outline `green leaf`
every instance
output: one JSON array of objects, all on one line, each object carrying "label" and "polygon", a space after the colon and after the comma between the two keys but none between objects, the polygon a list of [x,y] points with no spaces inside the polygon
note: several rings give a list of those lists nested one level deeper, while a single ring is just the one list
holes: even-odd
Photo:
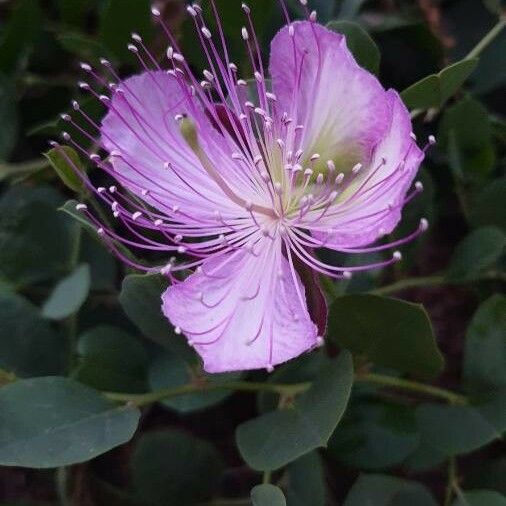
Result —
[{"label": "green leaf", "polygon": [[[12,83],[0,75],[0,124],[2,127],[0,130],[0,160],[4,160],[8,159],[11,152],[15,145],[18,131],[18,118]],[[0,166],[0,180],[4,179],[6,167]]]},{"label": "green leaf", "polygon": [[439,127],[439,147],[447,150],[451,167],[456,177],[461,179],[465,177],[473,181],[480,181],[491,172],[495,164],[495,152],[492,140],[492,128],[488,112],[480,102],[470,98],[466,98],[446,110]]},{"label": "green leaf", "polygon": [[0,389],[0,411],[2,415],[0,422],[0,465],[39,468],[50,468],[69,465],[89,460],[131,439],[137,427],[140,411],[130,406],[119,407],[105,399],[101,394],[70,379],[61,377],[45,377],[18,381]]},{"label": "green leaf", "polygon": [[415,109],[428,109],[434,107],[442,107],[447,100],[454,95],[475,69],[479,59],[464,59],[449,66],[436,74],[432,74],[413,84],[402,92],[401,96],[407,107]]},{"label": "green leaf", "polygon": [[314,451],[298,459],[290,464],[287,468],[288,481],[287,498],[287,502],[288,506],[325,506],[326,500],[325,480],[323,466],[318,452]]},{"label": "green leaf", "polygon": [[184,506],[204,501],[210,497],[219,484],[223,466],[222,460],[213,446],[207,442],[190,436],[183,432],[173,430],[145,433],[138,443],[132,458],[132,475],[136,496],[142,499],[142,503],[157,506],[177,505]]},{"label": "green leaf", "polygon": [[145,38],[149,38],[152,31],[152,26],[150,8],[151,4],[149,0],[107,0],[101,11],[102,12],[99,25],[99,40],[116,58],[120,63],[137,63],[137,60],[127,48],[127,44],[131,41],[131,36],[132,32],[138,33]]},{"label": "green leaf", "polygon": [[80,262],[86,263],[90,266],[91,282],[91,288],[95,290],[114,292],[118,273],[118,267],[112,254],[104,247],[103,243],[99,241],[99,237],[94,230],[92,234],[85,234],[81,237]]},{"label": "green leaf", "polygon": [[506,297],[497,294],[482,303],[474,316],[468,329],[466,337],[464,361],[464,380],[471,389],[479,389],[486,391],[493,387],[506,387],[506,339]]},{"label": "green leaf", "polygon": [[271,484],[263,484],[254,487],[251,492],[251,498],[253,506],[286,506],[286,500],[283,493],[281,489]]},{"label": "green leaf", "polygon": [[354,484],[345,501],[343,506],[364,506],[368,505],[375,506],[437,506],[437,505],[430,493],[424,486],[418,483],[390,476],[382,475],[361,475]]},{"label": "green leaf", "polygon": [[338,461],[345,465],[365,470],[379,470],[388,468],[401,463],[417,448],[419,441],[419,436],[411,409],[397,405],[384,403],[363,402],[354,404],[334,433],[329,444],[328,453]]},{"label": "green leaf", "polygon": [[79,337],[77,352],[80,359],[78,367],[74,374],[76,379],[94,388],[105,391],[128,392],[134,393],[146,391],[146,372],[148,360],[146,352],[141,343],[131,335],[123,330],[115,327],[102,325],[88,330]]},{"label": "green leaf", "polygon": [[[156,355],[149,368],[149,383],[152,390],[159,390],[167,388],[174,388],[188,384],[199,379],[204,382],[217,383],[236,380],[241,377],[241,373],[215,374],[208,374],[203,371],[201,366],[196,359],[189,361],[179,355],[168,350],[164,350]],[[217,390],[216,391],[193,393],[161,401],[162,405],[181,413],[189,413],[205,409],[219,403],[232,394],[230,390]]]},{"label": "green leaf", "polygon": [[476,227],[491,225],[501,228],[501,230],[506,231],[506,200],[504,196],[506,193],[506,177],[502,177],[488,184],[477,196],[474,201],[471,209],[470,218],[471,223]]},{"label": "green leaf", "polygon": [[40,316],[38,309],[22,297],[0,288],[0,367],[12,372],[21,377],[51,374],[58,374],[63,369],[63,352],[64,348],[62,340],[59,335],[55,333],[47,321]]},{"label": "green leaf", "polygon": [[275,470],[289,463],[319,447],[326,446],[331,435],[346,409],[353,381],[353,369],[351,355],[343,351],[338,359],[324,367],[309,390],[295,399],[293,407],[268,413],[240,425],[236,432],[236,439],[240,453],[249,466],[256,470]]},{"label": "green leaf", "polygon": [[119,299],[122,307],[129,318],[141,331],[147,337],[169,349],[185,356],[193,356],[193,353],[180,336],[176,335],[172,326],[168,320],[163,314],[161,308],[162,303],[161,297],[168,285],[167,280],[163,275],[129,275],[124,279]]},{"label": "green leaf", "polygon": [[81,178],[76,174],[76,170],[84,174],[85,170],[77,153],[74,149],[68,146],[62,146],[58,148],[53,148],[44,154],[47,159],[55,171],[66,186],[75,192],[80,194],[85,190],[85,186]]},{"label": "green leaf", "polygon": [[84,264],[79,266],[68,276],[60,281],[54,288],[42,308],[42,313],[44,317],[55,320],[65,319],[78,311],[88,296],[90,287],[90,270],[88,264]]},{"label": "green leaf", "polygon": [[364,355],[375,364],[408,373],[431,377],[438,375],[444,367],[444,360],[437,347],[429,318],[422,306],[394,299],[370,295],[350,295],[337,298],[330,307],[328,335],[356,355]]},{"label": "green leaf", "polygon": [[335,32],[345,35],[347,46],[359,65],[374,74],[378,74],[381,56],[378,47],[370,36],[359,24],[348,21],[332,21],[327,24],[327,28]]},{"label": "green leaf", "polygon": [[472,232],[458,244],[451,259],[447,272],[448,279],[455,280],[471,280],[477,276],[484,270],[493,266],[502,255],[506,244],[506,236],[499,228],[490,226],[477,229]]},{"label": "green leaf", "polygon": [[506,497],[499,493],[500,492],[485,490],[476,490],[472,491],[467,491],[462,493],[462,496],[457,498],[452,504],[452,506],[506,506]]},{"label": "green leaf", "polygon": [[423,404],[418,407],[416,411],[417,422],[423,444],[433,447],[440,452],[450,456],[468,453],[484,446],[495,439],[501,437],[501,429],[495,426],[496,420],[491,420],[479,408],[471,406],[457,406],[434,404]]},{"label": "green leaf", "polygon": [[9,19],[4,29],[2,39],[0,42],[0,72],[7,74],[14,72],[23,60],[39,32],[42,24],[41,21],[42,13],[39,5],[38,0],[21,0],[13,3],[13,9]]},{"label": "green leaf", "polygon": [[47,187],[40,186],[32,188],[21,186],[11,188],[0,197],[0,276],[20,287],[37,282],[57,279],[68,272],[69,263],[74,243],[76,227],[68,219],[57,212],[56,207],[60,201],[60,197],[54,190]]}]

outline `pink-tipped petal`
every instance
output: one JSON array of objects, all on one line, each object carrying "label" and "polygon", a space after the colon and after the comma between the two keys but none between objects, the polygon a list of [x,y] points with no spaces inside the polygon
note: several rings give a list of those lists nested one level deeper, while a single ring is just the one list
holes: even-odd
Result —
[{"label": "pink-tipped petal", "polygon": [[[236,173],[237,167],[229,155],[235,148],[235,143],[217,131],[187,87],[173,76],[161,71],[145,73],[131,77],[120,83],[112,98],[108,113],[102,122],[101,137],[104,148],[111,153],[111,163],[117,178],[128,189],[162,211],[169,212],[175,206],[188,215],[196,217],[196,221],[212,219],[217,209],[223,214],[240,215],[244,211],[228,198],[216,182],[211,178],[199,159],[181,134],[180,123],[182,115],[188,115],[195,126],[200,146],[216,169],[230,176]],[[229,184],[238,192],[247,193],[248,189],[238,177]]]},{"label": "pink-tipped petal", "polygon": [[[271,45],[270,71],[273,83],[273,90],[277,96],[280,112],[286,112],[299,124],[304,125],[302,147],[307,158],[316,153],[320,154],[321,165],[332,159],[339,171],[348,171],[358,162],[364,163],[369,160],[373,149],[386,132],[388,125],[388,105],[383,88],[374,76],[358,66],[348,49],[344,37],[317,24],[309,22],[295,22],[290,27],[286,27],[277,34]],[[293,37],[289,34],[293,29]]]},{"label": "pink-tipped petal", "polygon": [[[386,93],[389,105],[389,131],[376,148],[370,166],[362,171],[360,176],[337,199],[335,204],[317,224],[322,230],[326,228],[332,233],[314,232],[313,235],[325,242],[326,247],[333,248],[345,247],[349,248],[370,244],[385,234],[389,234],[399,222],[406,194],[411,185],[424,156],[422,151],[411,136],[412,128],[409,113],[396,91],[391,90]],[[316,212],[306,218],[307,222],[313,219]]]},{"label": "pink-tipped petal", "polygon": [[305,300],[304,289],[298,277],[294,280],[287,260],[282,256],[280,240],[261,239],[254,247],[253,253],[242,249],[219,258],[206,260],[202,270],[191,275],[182,283],[169,287],[163,296],[162,310],[175,327],[179,327],[203,359],[205,370],[212,373],[263,368],[270,370],[273,366],[287,361],[318,345],[316,325],[311,321],[306,306],[302,306],[298,291]]}]

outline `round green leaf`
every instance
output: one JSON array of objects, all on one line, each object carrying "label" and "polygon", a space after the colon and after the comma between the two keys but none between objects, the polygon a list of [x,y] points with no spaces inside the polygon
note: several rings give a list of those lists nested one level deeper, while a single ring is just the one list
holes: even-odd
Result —
[{"label": "round green leaf", "polygon": [[504,196],[506,193],[506,177],[502,177],[492,182],[483,189],[476,197],[472,206],[470,216],[471,223],[476,227],[490,225],[494,225],[506,232],[506,200]]},{"label": "round green leaf", "polygon": [[264,484],[256,486],[252,489],[251,493],[251,497],[253,506],[286,506],[286,500],[283,493],[281,489],[271,484]]},{"label": "round green leaf", "polygon": [[38,468],[49,468],[69,465],[89,460],[131,439],[137,427],[140,411],[130,406],[119,407],[106,399],[99,393],[70,379],[61,377],[45,377],[14,382],[0,389],[0,465]]},{"label": "round green leaf", "polygon": [[456,177],[466,177],[471,180],[480,181],[490,173],[495,163],[495,152],[492,140],[492,129],[488,111],[479,101],[467,98],[447,109],[440,123],[439,132],[439,146],[447,151],[450,165]]},{"label": "round green leaf", "polygon": [[50,188],[42,186],[34,188],[17,186],[11,188],[0,197],[0,274],[17,286],[21,286],[50,279],[57,279],[68,272],[70,258],[74,244],[76,225],[55,210],[61,201],[59,194]]},{"label": "round green leaf", "polygon": [[429,377],[433,377],[440,373],[444,366],[444,360],[436,344],[429,318],[422,306],[395,299],[368,295],[350,295],[337,298],[330,307],[329,315],[328,334],[341,345],[358,355],[364,355],[375,364],[405,372]]},{"label": "round green leaf", "polygon": [[473,231],[462,241],[457,246],[450,262],[447,273],[447,277],[452,280],[467,280],[472,279],[485,269],[493,266],[503,253],[506,242],[506,236],[499,228],[490,226],[477,229]]},{"label": "round green leaf", "polygon": [[[159,390],[167,388],[174,388],[185,385],[200,379],[207,382],[214,383],[212,382],[221,383],[236,380],[241,377],[241,373],[219,374],[206,374],[198,363],[185,361],[181,356],[167,350],[158,354],[150,365],[148,377],[150,386],[152,390]],[[229,390],[217,390],[208,392],[200,392],[179,396],[174,398],[161,401],[161,403],[169,408],[182,413],[188,413],[205,409],[222,401],[233,393]]]},{"label": "round green leaf", "polygon": [[24,298],[4,289],[0,289],[0,367],[13,372],[19,376],[34,376],[60,373],[63,367],[63,354],[64,348],[62,340],[54,331],[48,322],[41,317],[37,308]]},{"label": "round green leaf", "polygon": [[132,468],[133,482],[136,495],[141,499],[143,504],[158,506],[176,505],[184,506],[204,501],[210,497],[219,483],[223,465],[220,457],[213,446],[206,442],[179,431],[168,431],[147,433],[139,440],[132,459]]},{"label": "round green leaf", "polygon": [[417,407],[416,414],[418,428],[421,434],[422,443],[433,447],[449,456],[469,453],[487,444],[494,439],[501,437],[501,433],[495,425],[493,420],[489,420],[477,407],[467,406],[456,406],[436,404],[424,404]]},{"label": "round green leaf", "polygon": [[320,456],[316,450],[298,459],[290,464],[287,468],[288,486],[286,495],[288,506],[325,506],[326,502],[326,495],[324,471]]},{"label": "round green leaf", "polygon": [[167,279],[161,275],[130,275],[124,279],[119,299],[123,309],[132,322],[139,328],[144,335],[161,345],[186,357],[193,357],[194,353],[186,344],[181,337],[175,334],[173,327],[163,314],[161,308],[161,295],[168,285]]},{"label": "round green leaf", "polygon": [[327,28],[331,30],[344,35],[346,39],[346,44],[348,48],[353,55],[359,65],[374,74],[378,74],[380,61],[380,52],[376,44],[370,36],[359,24],[349,21],[332,21],[327,24]]},{"label": "round green leaf", "polygon": [[83,264],[76,268],[70,275],[63,279],[57,284],[44,304],[42,308],[42,313],[44,317],[55,320],[60,320],[68,317],[78,311],[87,298],[90,287],[90,270],[88,264]]},{"label": "round green leaf", "polygon": [[147,354],[142,345],[138,340],[123,330],[112,326],[100,326],[88,330],[79,337],[77,352],[81,361],[74,375],[81,382],[103,391],[129,392],[133,393],[145,391],[146,385]]},{"label": "round green leaf", "polygon": [[348,352],[342,352],[338,359],[325,366],[308,391],[295,399],[293,407],[268,413],[240,425],[236,432],[236,439],[240,453],[249,466],[256,470],[266,471],[278,469],[317,448],[326,446],[331,435],[346,409],[353,381],[353,368],[351,356]]},{"label": "round green leaf", "polygon": [[496,491],[480,490],[473,491],[466,491],[452,503],[452,506],[506,506],[506,497]]},{"label": "round green leaf", "polygon": [[506,297],[497,294],[490,298],[481,305],[475,314],[467,331],[464,360],[464,378],[467,385],[473,389],[490,390],[491,386],[500,387],[506,386]]},{"label": "round green leaf", "polygon": [[437,505],[430,493],[424,486],[418,483],[390,476],[382,475],[361,475],[354,484],[345,501],[343,506],[363,506],[367,505],[376,506],[437,506]]},{"label": "round green leaf", "polygon": [[352,407],[334,433],[330,442],[328,452],[337,460],[343,464],[365,470],[376,470],[385,469],[401,463],[417,448],[419,441],[419,436],[411,409],[400,406],[381,403],[363,402]]}]

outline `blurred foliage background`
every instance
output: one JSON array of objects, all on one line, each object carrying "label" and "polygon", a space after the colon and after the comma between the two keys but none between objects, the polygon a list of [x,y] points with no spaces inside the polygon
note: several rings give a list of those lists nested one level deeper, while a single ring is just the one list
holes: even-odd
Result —
[{"label": "blurred foliage background", "polygon": [[[504,443],[499,440],[506,426],[506,303],[502,294],[506,216],[506,31],[499,20],[504,7],[499,0],[313,0],[321,22],[347,34],[356,57],[388,87],[397,88],[414,114],[414,129],[421,141],[433,133],[439,141],[429,152],[420,174],[425,190],[406,210],[396,237],[416,228],[421,216],[430,219],[430,232],[403,249],[405,260],[392,269],[358,276],[352,282],[326,286],[331,304],[328,349],[297,360],[269,376],[262,372],[205,378],[194,355],[160,315],[158,298],[166,283],[162,277],[137,275],[116,261],[85,223],[72,218],[77,182],[46,144],[66,127],[59,117],[77,96],[88,114],[99,122],[103,109],[77,88],[78,81],[89,78],[78,64],[83,61],[99,66],[101,56],[109,59],[123,76],[139,70],[128,46],[132,31],[141,34],[150,50],[163,61],[167,41],[152,21],[148,0],[3,0],[0,4],[0,459],[0,506],[84,505],[192,505],[238,506],[250,503],[250,489],[264,480],[283,488],[289,506],[363,505],[386,506],[498,506],[506,504]],[[161,0],[155,3],[178,36],[193,68],[204,65],[182,0]],[[283,22],[275,0],[250,0],[266,60],[270,41]],[[219,4],[234,60],[244,62],[240,33],[244,18],[237,0],[219,0]],[[317,377],[314,385],[292,412],[301,417],[300,426],[275,406],[293,403],[298,386]],[[278,488],[265,486],[252,495],[255,506],[283,505]],[[353,351],[356,381],[346,413],[335,431],[348,397],[349,354],[332,359],[339,347]],[[162,395],[165,389],[227,382],[231,388],[193,390],[185,395]],[[259,385],[295,384],[287,390],[258,386],[259,393],[242,391],[246,380]],[[302,427],[303,421],[322,426],[315,443]],[[417,306],[378,297],[393,296],[425,306]],[[293,16],[300,14],[298,2],[291,2]],[[436,390],[425,383],[408,383],[425,378]],[[315,450],[331,437],[324,451]]]}]

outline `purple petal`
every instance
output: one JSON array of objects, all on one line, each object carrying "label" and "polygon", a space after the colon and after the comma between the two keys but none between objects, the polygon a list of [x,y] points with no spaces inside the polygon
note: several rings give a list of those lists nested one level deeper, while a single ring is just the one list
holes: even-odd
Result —
[{"label": "purple petal", "polygon": [[269,370],[275,365],[285,362],[316,346],[318,341],[316,325],[310,319],[305,302],[304,289],[296,273],[292,273],[288,261],[281,255],[281,242],[265,239],[256,244],[254,253],[239,250],[216,259],[210,259],[205,262],[202,270],[191,275],[182,283],[169,287],[163,296],[162,310],[172,323],[182,331],[204,360],[204,369],[210,373],[265,368]]},{"label": "purple petal", "polygon": [[[358,66],[348,49],[344,37],[317,24],[308,22],[296,22],[280,31],[273,40],[271,48],[270,71],[273,83],[273,90],[278,98],[280,113],[285,112],[298,124],[304,125],[302,147],[306,157],[318,152],[323,164],[328,160],[333,160],[339,171],[349,170],[358,162],[367,163],[375,146],[386,133],[389,121],[388,106],[384,90],[373,75]],[[291,29],[294,35],[290,36]]]},{"label": "purple petal", "polygon": [[[338,197],[336,203],[319,222],[322,232],[313,232],[313,236],[318,237],[330,248],[355,247],[370,244],[383,235],[391,232],[400,220],[406,194],[411,185],[424,156],[411,136],[411,122],[409,113],[397,93],[391,90],[386,93],[389,105],[389,126],[388,133],[375,149],[371,164],[343,194]],[[329,234],[322,231],[326,228],[333,232]],[[308,216],[307,221],[311,220],[314,216]]]}]

